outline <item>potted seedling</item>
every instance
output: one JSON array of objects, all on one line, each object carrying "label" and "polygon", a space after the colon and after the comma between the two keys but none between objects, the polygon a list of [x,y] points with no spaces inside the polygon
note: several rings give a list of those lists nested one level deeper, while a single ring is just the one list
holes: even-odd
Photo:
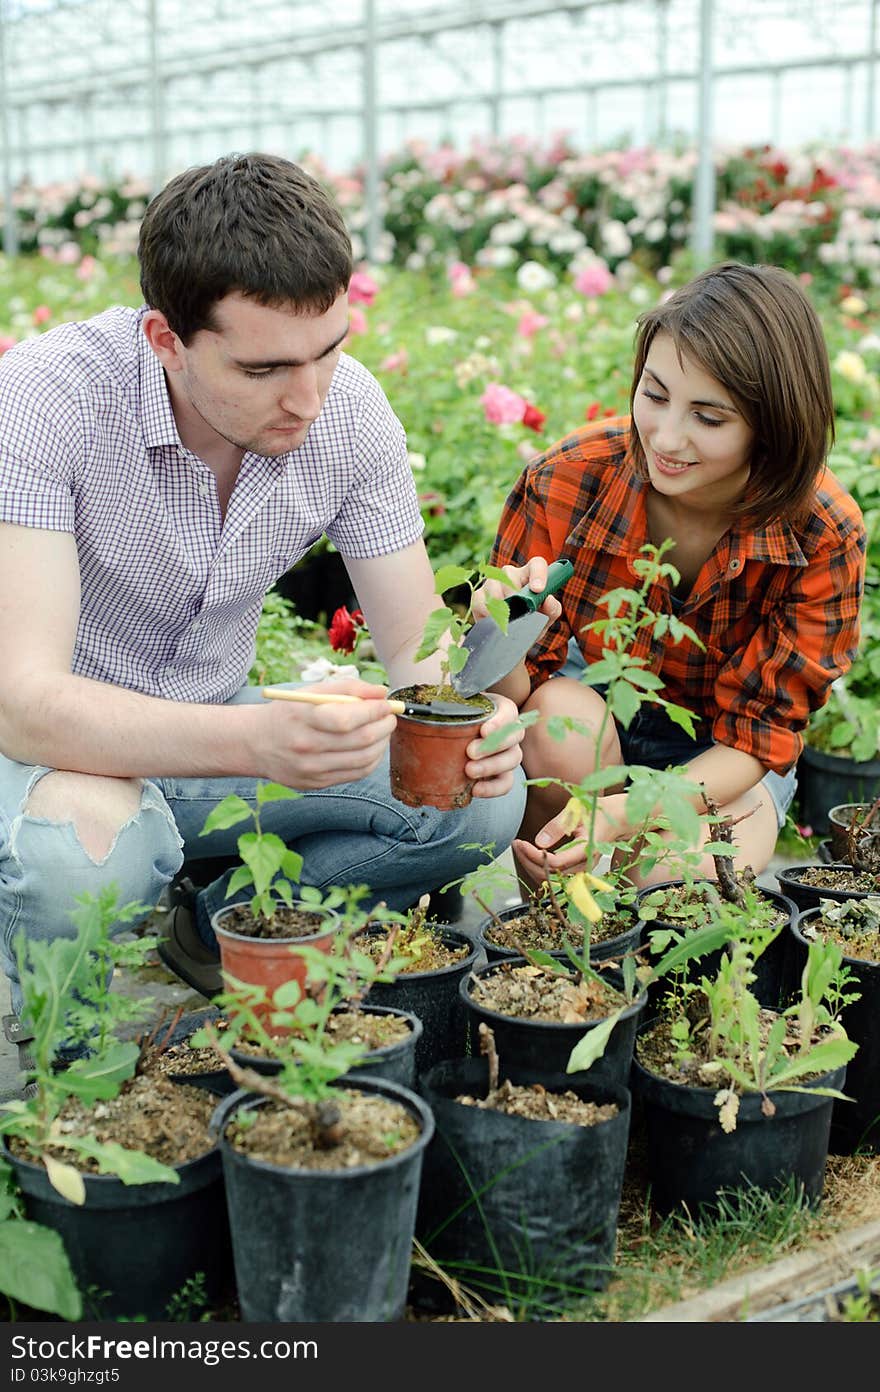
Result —
[{"label": "potted seedling", "polygon": [[[642,889],[635,898],[639,918],[649,929],[654,956],[661,954],[689,933],[715,921],[719,906],[726,901],[745,911],[759,925],[776,925],[778,931],[768,942],[756,965],[756,977],[753,988],[762,1005],[776,1008],[789,985],[787,968],[790,945],[789,927],[794,923],[798,910],[794,901],[785,895],[758,885],[751,867],[737,870],[733,858],[733,827],[737,821],[720,817],[714,803],[704,793],[703,798],[712,826],[712,840],[704,850],[712,854],[715,870],[715,880],[705,879],[694,872],[695,856],[681,856],[681,877]],[[649,993],[653,996],[663,983],[655,983]],[[692,962],[680,970],[686,972],[695,968]],[[717,955],[711,965],[717,965]]]},{"label": "potted seedling", "polygon": [[[351,1071],[384,1077],[408,1087],[415,1081],[417,1047],[422,1035],[422,1022],[413,1013],[364,999],[375,984],[392,983],[411,958],[396,951],[396,938],[406,916],[379,904],[369,911],[361,906],[368,887],[352,886],[328,892],[327,896],[338,908],[342,925],[327,951],[304,944],[297,949],[305,970],[304,1001],[302,1012],[318,1011],[319,1031],[331,1043],[351,1046]],[[272,1075],[280,1071],[280,1062],[267,1042],[270,1035],[289,1028],[290,1010],[276,1005],[274,995],[263,987],[240,984],[218,996],[215,1003],[221,1013],[216,1021],[206,1020],[236,1064]],[[358,947],[358,939],[366,931],[382,934],[382,950],[373,954]],[[189,1041],[195,1052],[202,1053],[209,1042],[201,1029]],[[237,1018],[242,998],[248,1001],[248,1018]],[[216,1051],[210,1049],[216,1067]]]},{"label": "potted seedling", "polygon": [[870,803],[844,803],[830,808],[828,815],[830,836],[829,844],[832,861],[849,863],[859,869],[880,869],[880,798]]},{"label": "potted seedling", "polygon": [[239,1302],[245,1321],[386,1321],[401,1318],[405,1304],[423,1151],[433,1132],[432,1114],[416,1093],[385,1078],[353,1071],[366,1058],[363,1044],[334,1039],[327,1026],[343,982],[365,988],[376,975],[376,965],[356,953],[329,956],[305,947],[306,961],[320,989],[293,978],[275,988],[268,1003],[261,990],[241,984],[226,994],[233,1036],[258,1041],[260,1053],[278,1066],[272,1075],[239,1064],[209,1025],[204,1028],[239,1089],[219,1105],[214,1118],[223,1159]]},{"label": "potted seedling", "polygon": [[[598,888],[598,880],[591,891],[591,902],[583,898],[584,882],[576,876],[567,876],[553,872],[524,899],[517,897],[522,888],[515,873],[498,861],[489,859],[456,883],[486,914],[476,931],[476,939],[490,963],[539,951],[563,959],[571,946],[581,946],[586,932],[591,960],[594,964],[638,949],[642,928],[635,911],[636,891],[623,874],[611,871],[607,889]],[[507,907],[493,910],[489,902],[507,889],[512,890]],[[577,906],[581,898],[587,913]],[[555,891],[551,897],[548,881]]]},{"label": "potted seedling", "polygon": [[268,802],[299,797],[299,792],[272,782],[257,784],[254,807],[236,794],[227,795],[208,815],[200,836],[250,821],[254,829],[243,833],[236,840],[241,863],[233,872],[226,890],[227,899],[248,889],[253,891],[246,900],[226,905],[212,916],[211,925],[219,944],[222,972],[227,982],[262,986],[270,997],[276,987],[293,978],[305,983],[305,965],[297,949],[303,943],[328,951],[340,922],[336,911],[343,893],[322,898],[319,891],[309,886],[297,887],[302,867],[302,856],[287,847],[280,837],[261,828],[261,811]]},{"label": "potted seedling", "polygon": [[[403,923],[395,930],[394,951],[400,964],[393,981],[376,980],[369,988],[367,1002],[410,1012],[422,1022],[422,1033],[416,1048],[416,1067],[418,1076],[439,1060],[463,1054],[466,1044],[466,1019],[459,995],[459,985],[478,960],[479,950],[465,932],[430,918],[430,896],[425,894],[403,918]],[[351,940],[352,948],[378,961],[388,949],[389,930],[383,926],[370,924],[357,932]]]},{"label": "potted seedling", "polygon": [[773,1192],[794,1177],[809,1200],[817,1202],[822,1190],[833,1099],[841,1099],[846,1066],[858,1048],[841,1025],[840,1012],[854,997],[840,948],[834,943],[811,944],[795,997],[783,1011],[762,1008],[753,991],[756,959],[779,930],[778,924],[758,924],[750,910],[722,901],[714,923],[685,937],[660,958],[655,974],[672,973],[690,959],[723,948],[719,967],[696,981],[677,976],[656,1019],[639,1032],[633,1064],[632,1087],[644,1106],[648,1144],[647,1166],[653,1204],[662,1212],[682,1203],[691,1211],[717,1203],[719,1189],[752,1185]]},{"label": "potted seedling", "polygon": [[[393,796],[409,806],[429,805],[445,810],[466,807],[472,799],[472,785],[465,775],[466,751],[496,707],[495,697],[483,691],[463,696],[461,685],[470,654],[464,640],[473,630],[472,605],[475,593],[487,578],[510,584],[503,571],[487,565],[471,570],[448,564],[435,573],[435,590],[440,597],[450,590],[467,593],[467,602],[454,608],[444,603],[428,617],[416,658],[418,662],[439,654],[440,674],[437,684],[419,684],[393,690],[390,697],[427,706],[443,703],[446,713],[432,712],[418,715],[400,714],[390,742],[390,777]],[[508,633],[511,612],[505,599],[487,599],[489,619],[481,622],[494,622],[500,638]],[[488,754],[501,747],[517,723],[524,727],[538,716],[523,715],[482,742],[482,753]],[[550,587],[542,594],[528,597],[532,606],[552,591]],[[506,674],[502,657],[500,675]],[[460,715],[449,710],[459,705]]]},{"label": "potted seedling", "polygon": [[25,1017],[32,1032],[34,1096],[0,1106],[4,1155],[21,1189],[26,1217],[59,1233],[81,1292],[93,1288],[100,1292],[100,1315],[163,1318],[171,1296],[200,1271],[213,1294],[220,1292],[229,1272],[228,1245],[220,1159],[207,1127],[214,1103],[204,1094],[143,1072],[141,1042],[118,1037],[153,1003],[148,999],[136,1001],[107,988],[114,967],[139,965],[157,940],[121,941],[110,932],[144,911],[136,903],[118,907],[114,886],[97,896],[81,895],[73,915],[77,936],[17,945]]},{"label": "potted seedling", "polygon": [[806,959],[810,943],[817,941],[834,941],[843,953],[843,961],[860,993],[841,1010],[841,1020],[850,1038],[858,1044],[858,1052],[847,1069],[846,1089],[853,1102],[834,1104],[830,1148],[833,1154],[880,1150],[880,895],[870,896],[842,901],[822,899],[818,906],[802,913],[793,927],[794,951],[800,967]]}]

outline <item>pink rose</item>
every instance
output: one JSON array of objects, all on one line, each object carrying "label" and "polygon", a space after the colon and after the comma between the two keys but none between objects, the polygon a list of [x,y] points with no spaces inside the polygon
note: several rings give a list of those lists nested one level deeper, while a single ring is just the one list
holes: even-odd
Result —
[{"label": "pink rose", "polygon": [[17,341],[16,339],[10,336],[0,335],[0,356],[15,345]]},{"label": "pink rose", "polygon": [[577,291],[590,298],[605,294],[614,285],[614,278],[605,263],[601,261],[597,261],[586,266],[579,272],[574,281],[574,286]]},{"label": "pink rose", "polygon": [[366,317],[362,310],[356,305],[350,307],[349,314],[349,337],[355,334],[362,334],[367,332],[368,328],[368,322]]},{"label": "pink rose", "polygon": [[517,327],[517,333],[521,336],[529,338],[549,323],[549,318],[532,310],[528,310],[521,315]]},{"label": "pink rose", "polygon": [[527,405],[525,399],[502,384],[490,383],[479,400],[484,409],[486,420],[494,424],[504,424],[522,421]]},{"label": "pink rose", "polygon": [[35,325],[39,325],[48,321],[52,316],[52,311],[49,306],[43,304],[36,307],[33,311],[32,319]]},{"label": "pink rose", "polygon": [[370,306],[378,291],[379,287],[376,281],[364,271],[354,271],[351,277],[348,290],[349,302],[352,305],[360,303]]},{"label": "pink rose", "polygon": [[380,372],[400,372],[402,376],[407,374],[408,368],[408,352],[405,346],[398,351],[387,356],[380,364],[379,368]]}]

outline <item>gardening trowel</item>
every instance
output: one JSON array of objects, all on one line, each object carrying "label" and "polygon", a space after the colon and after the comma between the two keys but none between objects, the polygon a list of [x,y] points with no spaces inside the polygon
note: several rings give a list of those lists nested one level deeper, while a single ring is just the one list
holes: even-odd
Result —
[{"label": "gardening trowel", "polygon": [[[486,717],[487,711],[481,706],[449,701],[432,701],[428,703],[389,698],[386,703],[394,713],[416,716],[442,716],[463,719],[479,716]],[[343,693],[314,691],[302,688],[290,689],[263,687],[261,694],[266,698],[313,704],[343,703],[360,702],[363,698]]]},{"label": "gardening trowel", "polygon": [[549,567],[546,587],[541,591],[521,590],[505,598],[510,615],[506,635],[491,617],[482,618],[475,623],[462,640],[462,646],[469,653],[464,668],[450,677],[452,686],[461,696],[468,697],[490,688],[510,672],[525,656],[544,631],[548,623],[546,616],[536,612],[547,597],[560,589],[573,573],[573,565],[567,561],[556,561]]}]

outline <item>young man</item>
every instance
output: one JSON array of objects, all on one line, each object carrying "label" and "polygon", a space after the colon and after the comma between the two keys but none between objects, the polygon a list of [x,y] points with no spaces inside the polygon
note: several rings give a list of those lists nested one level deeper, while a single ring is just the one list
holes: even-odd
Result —
[{"label": "young man", "polygon": [[[340,350],[347,333],[351,247],[342,219],[318,183],[284,159],[255,154],[225,158],[175,177],[148,206],[138,248],[145,308],[113,308],[89,321],[61,326],[6,353],[0,371],[0,957],[19,1007],[13,940],[71,934],[74,896],[114,881],[121,900],[155,904],[186,856],[234,855],[238,828],[198,839],[208,811],[231,790],[253,799],[257,780],[271,780],[302,790],[304,797],[267,806],[262,824],[302,852],[306,884],[367,883],[376,897],[399,909],[470,868],[478,857],[461,846],[492,842],[501,851],[514,836],[524,808],[518,737],[488,758],[472,743],[468,768],[476,797],[470,808],[454,813],[404,807],[389,792],[386,748],[395,723],[382,688],[351,679],[331,686],[365,698],[362,704],[312,706],[264,700],[245,685],[265,591],[326,532],[345,559],[357,597],[393,686],[434,675],[431,663],[413,663],[426,617],[437,601],[402,429],[374,377]],[[225,900],[220,879],[171,918],[165,961],[207,995],[221,985],[208,915]],[[481,735],[513,719],[516,707],[504,699]]]}]

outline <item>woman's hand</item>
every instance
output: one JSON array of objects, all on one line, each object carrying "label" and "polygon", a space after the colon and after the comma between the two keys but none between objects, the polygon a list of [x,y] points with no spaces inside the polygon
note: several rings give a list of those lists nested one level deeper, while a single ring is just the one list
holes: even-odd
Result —
[{"label": "woman's hand", "polygon": [[[585,870],[592,871],[604,851],[595,849],[605,843],[614,844],[631,838],[632,830],[626,818],[626,793],[617,793],[598,798],[593,829],[592,850],[589,856],[590,834],[589,824],[581,824],[572,829],[569,816],[564,810],[546,824],[536,836],[534,843],[516,839],[512,844],[515,856],[538,884],[545,877],[548,869],[568,876]],[[549,849],[558,845],[558,850]]]},{"label": "woman's hand", "polygon": [[[485,603],[485,598],[504,598],[522,589],[529,589],[538,594],[546,587],[550,562],[541,557],[533,557],[522,567],[510,565],[503,567],[504,573],[510,577],[510,585],[506,586],[496,580],[488,580],[474,593],[471,611],[475,621],[488,615],[488,610]],[[562,614],[562,605],[555,595],[548,595],[537,610],[553,622]]]}]

